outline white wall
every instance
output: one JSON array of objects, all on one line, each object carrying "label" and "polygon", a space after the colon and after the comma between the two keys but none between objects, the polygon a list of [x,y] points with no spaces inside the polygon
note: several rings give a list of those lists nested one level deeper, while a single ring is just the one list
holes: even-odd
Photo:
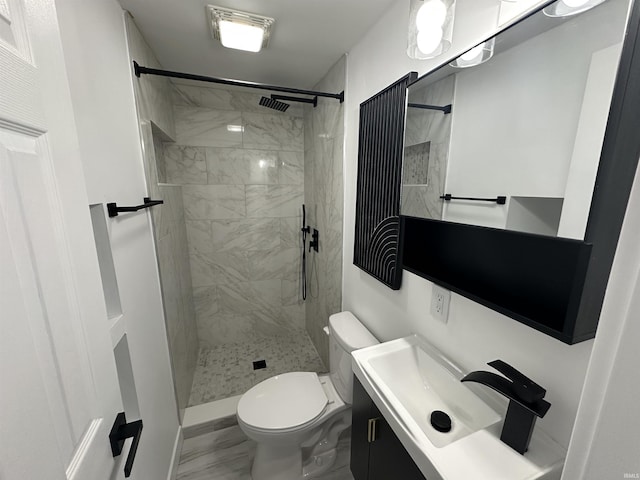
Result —
[{"label": "white wall", "polygon": [[576,479],[593,480],[624,478],[624,473],[640,475],[640,404],[637,400],[640,396],[640,383],[638,379],[640,324],[638,317],[640,310],[640,249],[637,244],[640,233],[640,171],[637,172],[622,230],[600,321],[598,333],[589,365],[587,377],[565,468],[563,479],[570,480]]},{"label": "white wall", "polygon": [[[593,341],[569,346],[455,294],[452,295],[448,324],[444,325],[430,316],[431,283],[404,271],[402,290],[393,292],[353,265],[353,244],[357,166],[359,104],[411,70],[422,74],[435,67],[442,60],[414,61],[405,56],[409,5],[408,0],[396,1],[380,20],[349,53],[347,68],[346,109],[344,266],[343,308],[353,312],[382,340],[397,338],[413,332],[423,335],[469,370],[488,368],[486,362],[499,358],[513,365],[548,389],[548,398],[552,405],[550,412],[537,424],[564,446],[568,445]],[[458,0],[454,39],[451,54],[461,53],[496,31],[498,2],[491,0]]]},{"label": "white wall", "polygon": [[[90,203],[116,202],[123,205],[138,205],[147,194],[144,177],[141,147],[135,109],[131,72],[126,48],[123,11],[116,0],[58,0],[56,4],[77,127],[87,189]],[[139,478],[160,479],[167,477],[179,427],[168,352],[150,215],[146,212],[123,215],[109,221],[111,244],[140,412],[144,425],[134,469]]]}]

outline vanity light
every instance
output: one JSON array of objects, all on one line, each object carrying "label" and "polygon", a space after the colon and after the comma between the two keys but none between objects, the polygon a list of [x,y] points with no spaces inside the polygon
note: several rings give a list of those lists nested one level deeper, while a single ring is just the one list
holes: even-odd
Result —
[{"label": "vanity light", "polygon": [[408,46],[407,53],[409,57],[416,59],[425,59],[437,57],[447,51],[451,45],[455,5],[455,0],[412,0],[408,33]]},{"label": "vanity light", "polygon": [[586,11],[602,3],[607,0],[560,0],[543,9],[543,12],[550,17],[563,17],[575,15]]},{"label": "vanity light", "polygon": [[466,68],[479,65],[489,60],[494,55],[495,38],[493,38],[472,48],[449,64],[452,66],[458,68]]},{"label": "vanity light", "polygon": [[206,8],[212,35],[214,39],[220,40],[221,44],[228,48],[236,49],[253,52],[258,52],[263,48],[267,46],[270,36],[271,28],[275,20],[271,18],[212,5],[208,5]]}]

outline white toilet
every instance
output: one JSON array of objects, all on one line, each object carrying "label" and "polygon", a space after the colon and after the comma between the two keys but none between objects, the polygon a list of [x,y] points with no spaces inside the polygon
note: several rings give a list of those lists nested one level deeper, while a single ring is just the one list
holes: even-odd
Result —
[{"label": "white toilet", "polygon": [[351,409],[353,381],[350,352],[379,343],[351,312],[341,312],[330,317],[330,375],[319,375],[313,372],[295,372],[274,376],[249,389],[240,399],[237,410],[238,423],[247,436],[258,443],[251,473],[253,480],[287,480],[310,479],[329,469],[335,461],[338,437],[351,423]]}]

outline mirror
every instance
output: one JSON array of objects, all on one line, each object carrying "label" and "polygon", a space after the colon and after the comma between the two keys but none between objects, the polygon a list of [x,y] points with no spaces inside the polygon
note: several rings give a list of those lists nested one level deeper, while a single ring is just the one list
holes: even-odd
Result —
[{"label": "mirror", "polygon": [[[588,11],[568,17],[551,17],[542,10],[509,28],[493,38],[419,79],[409,87],[403,163],[401,210],[402,215],[583,240],[587,222],[626,24],[628,0],[609,0]],[[557,2],[544,9],[549,12],[557,6]]]}]

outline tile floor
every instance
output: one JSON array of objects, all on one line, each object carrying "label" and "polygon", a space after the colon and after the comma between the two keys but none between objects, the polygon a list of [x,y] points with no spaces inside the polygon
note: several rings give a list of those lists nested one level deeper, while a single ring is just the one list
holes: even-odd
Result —
[{"label": "tile floor", "polygon": [[[306,332],[296,332],[289,335],[273,337],[252,338],[240,343],[216,345],[212,348],[201,348],[195,373],[189,403],[189,407],[245,393],[250,388],[261,381],[278,374],[294,371],[313,371],[321,373],[327,370]],[[252,369],[255,360],[266,360],[267,368],[258,370]]]},{"label": "tile floor", "polygon": [[[238,426],[233,426],[228,428],[192,438],[185,439],[177,472],[177,480],[250,480],[250,470],[255,450],[255,443],[247,438]],[[317,480],[353,480],[349,467],[350,455],[350,428],[342,434],[339,441],[336,461],[333,467],[327,472],[315,478]]]}]

